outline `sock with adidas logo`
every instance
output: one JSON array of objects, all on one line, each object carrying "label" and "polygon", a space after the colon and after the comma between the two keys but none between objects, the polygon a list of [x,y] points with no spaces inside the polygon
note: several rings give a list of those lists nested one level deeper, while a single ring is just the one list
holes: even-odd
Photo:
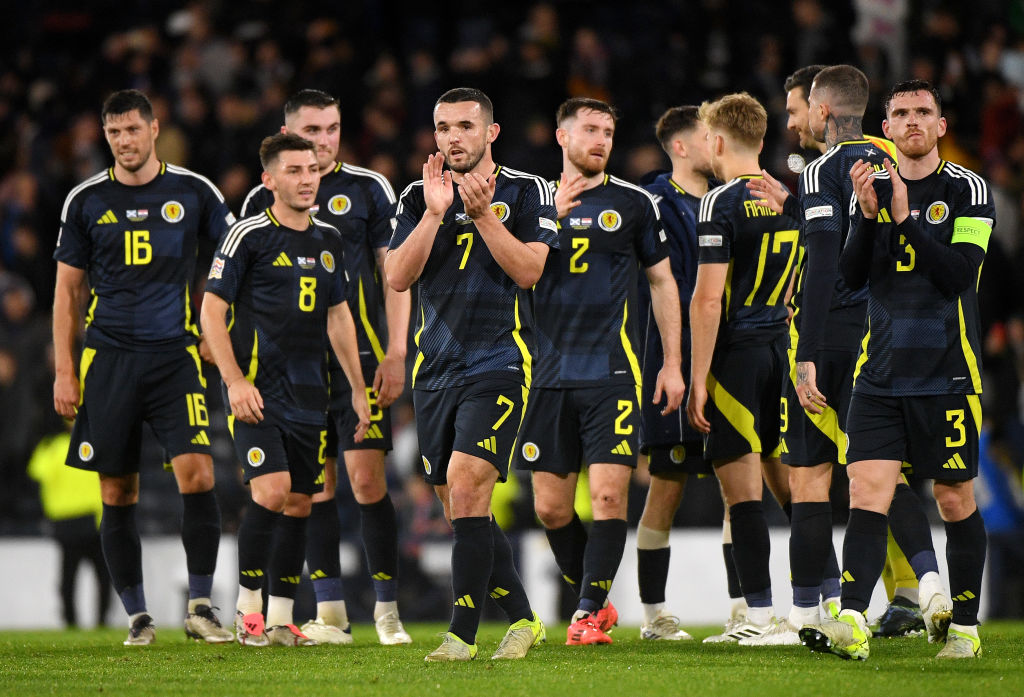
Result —
[{"label": "sock with adidas logo", "polygon": [[579,597],[583,575],[584,563],[584,555],[588,540],[588,534],[579,516],[574,513],[573,519],[567,525],[560,528],[546,529],[545,533],[555,559],[563,578],[569,585],[575,595]]},{"label": "sock with adidas logo", "polygon": [[851,610],[862,613],[868,608],[873,590],[881,574],[885,559],[888,522],[886,515],[858,508],[851,508],[845,536],[843,551],[843,568],[841,594],[841,602],[843,610]]},{"label": "sock with adidas logo", "polygon": [[489,594],[506,615],[510,624],[523,619],[532,620],[533,614],[526,592],[515,566],[512,547],[503,531],[492,517],[491,526],[494,553],[492,573],[488,583]]},{"label": "sock with adidas logo", "polygon": [[360,504],[361,532],[367,565],[373,581],[377,602],[391,602],[397,600],[398,573],[398,529],[395,508],[389,495],[386,493],[381,500],[371,504]]},{"label": "sock with adidas logo", "polygon": [[964,520],[944,523],[947,537],[946,553],[953,606],[953,622],[959,625],[977,625],[984,566],[986,555],[987,537],[983,519],[977,508],[973,513]]},{"label": "sock with adidas logo", "polygon": [[913,569],[915,576],[919,579],[929,572],[938,572],[937,560],[932,541],[929,523],[921,501],[908,485],[901,482],[896,487],[888,515],[889,525],[894,539]]},{"label": "sock with adidas logo", "polygon": [[620,519],[607,519],[593,521],[585,550],[583,562],[583,580],[580,595],[579,609],[594,612],[603,607],[623,554],[627,532],[627,521]]},{"label": "sock with adidas logo", "polygon": [[183,509],[181,529],[181,535],[186,557],[186,563],[188,574],[189,598],[208,598],[211,593],[221,533],[221,521],[219,507],[213,489],[205,492],[190,494],[182,494]]},{"label": "sock with adidas logo", "polygon": [[293,600],[296,596],[305,560],[306,544],[307,517],[299,517],[282,515],[277,520],[271,545],[271,552],[269,566],[269,595]]},{"label": "sock with adidas logo", "polygon": [[454,535],[452,554],[452,582],[454,605],[449,631],[468,644],[474,644],[483,605],[487,596],[487,583],[493,569],[494,551],[490,517],[465,517],[452,520]]},{"label": "sock with adidas logo", "polygon": [[[340,538],[340,523],[337,502],[334,498],[327,500],[313,503],[306,530],[306,558],[318,606],[318,617],[322,617],[319,609],[321,604],[344,603],[344,591],[342,582],[339,552]],[[325,607],[336,607],[336,605],[325,605]]]}]

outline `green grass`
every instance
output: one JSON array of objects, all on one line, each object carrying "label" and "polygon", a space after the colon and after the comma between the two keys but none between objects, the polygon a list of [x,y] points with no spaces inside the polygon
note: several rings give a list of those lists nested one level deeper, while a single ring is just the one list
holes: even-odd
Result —
[{"label": "green grass", "polygon": [[[492,697],[527,695],[645,697],[649,695],[734,695],[738,697],[813,697],[830,693],[863,697],[966,696],[1024,695],[1024,623],[991,622],[983,626],[984,657],[979,660],[935,661],[938,648],[922,639],[873,640],[870,660],[856,663],[794,647],[763,649],[698,643],[641,643],[636,628],[616,628],[613,646],[565,647],[565,624],[550,627],[549,642],[533,650],[524,661],[488,661],[506,627],[486,624],[479,634],[480,656],[470,664],[425,664],[422,657],[438,644],[443,625],[415,624],[407,626],[416,643],[409,647],[379,647],[371,626],[356,626],[354,646],[295,649],[199,645],[185,641],[182,631],[158,627],[158,643],[149,647],[123,647],[124,630],[0,632],[0,695],[34,696],[39,695],[228,695],[306,695]],[[699,639],[717,630],[710,627],[693,632]]]}]

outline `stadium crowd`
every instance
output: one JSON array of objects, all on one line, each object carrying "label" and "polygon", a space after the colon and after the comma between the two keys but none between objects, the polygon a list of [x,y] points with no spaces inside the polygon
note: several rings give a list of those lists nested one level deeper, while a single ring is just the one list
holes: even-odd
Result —
[{"label": "stadium crowd", "polygon": [[[1024,446],[1024,292],[1018,271],[1024,264],[1024,3],[983,0],[969,4],[921,0],[857,0],[848,4],[793,0],[788,10],[719,0],[632,3],[628,14],[612,2],[510,4],[443,22],[428,10],[373,3],[341,3],[327,15],[311,3],[118,3],[96,3],[60,10],[21,6],[0,30],[9,49],[0,66],[0,408],[0,534],[35,534],[43,529],[43,511],[27,468],[36,444],[64,427],[52,408],[53,356],[49,333],[55,271],[53,259],[62,201],[72,187],[110,164],[96,107],[114,90],[136,87],[149,95],[160,123],[159,158],[210,177],[236,215],[261,170],[255,149],[263,137],[279,131],[284,101],[299,88],[317,88],[339,97],[342,114],[341,161],[381,171],[398,191],[421,174],[422,164],[435,149],[430,115],[436,98],[449,87],[471,84],[491,95],[503,134],[495,147],[501,163],[557,180],[561,155],[554,138],[554,110],[568,96],[594,97],[612,103],[621,115],[609,171],[633,183],[668,165],[653,133],[653,123],[666,108],[744,89],[765,105],[770,119],[761,163],[796,190],[788,157],[801,149],[786,127],[784,80],[798,66],[849,62],[867,73],[872,91],[864,123],[867,133],[880,133],[883,94],[895,80],[927,79],[939,88],[950,130],[940,144],[942,156],[982,174],[991,186],[998,218],[981,281],[980,304],[985,340],[985,414],[990,426],[990,456],[1001,476],[985,477],[1011,492],[1003,531],[1012,551],[1024,526],[1024,511],[1019,502]],[[407,398],[395,409],[395,444],[389,474],[408,552],[426,537],[449,535],[438,503],[423,491],[411,408]],[[225,531],[236,528],[245,500],[218,390],[210,389],[213,453]],[[172,479],[155,468],[143,468],[140,528],[145,533],[172,532],[181,512]],[[503,526],[535,526],[528,490],[509,502]],[[690,523],[719,524],[721,504],[715,495],[703,497],[698,514],[679,512]],[[358,511],[351,497],[339,496],[344,531],[355,530]],[[149,441],[150,460],[160,459],[159,447]],[[844,479],[832,487],[843,497]],[[635,524],[640,506],[629,507]]]}]

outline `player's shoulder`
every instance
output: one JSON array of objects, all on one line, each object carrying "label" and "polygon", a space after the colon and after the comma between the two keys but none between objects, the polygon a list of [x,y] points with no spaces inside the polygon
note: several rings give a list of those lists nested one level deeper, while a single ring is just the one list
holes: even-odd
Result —
[{"label": "player's shoulder", "polygon": [[352,181],[371,186],[383,192],[391,203],[395,203],[395,195],[393,187],[386,177],[381,173],[371,169],[357,166],[347,163],[340,163],[335,171],[347,176]]},{"label": "player's shoulder", "polygon": [[242,243],[251,244],[259,240],[277,226],[270,216],[267,209],[254,215],[240,219],[232,225],[222,239],[220,247],[221,253],[231,257]]},{"label": "player's shoulder", "polygon": [[213,182],[206,177],[184,167],[168,163],[164,163],[165,173],[174,183],[193,189],[202,194],[212,194],[219,202],[223,203],[225,198]]},{"label": "player's shoulder", "polygon": [[310,218],[313,223],[321,232],[326,238],[340,240],[342,239],[342,233],[337,227],[311,214]]},{"label": "player's shoulder", "polygon": [[543,203],[553,203],[552,187],[542,177],[505,166],[500,166],[497,173],[496,186],[505,186],[515,189],[524,189],[531,190],[536,189]]},{"label": "player's shoulder", "polygon": [[635,201],[640,206],[649,205],[657,207],[657,201],[652,193],[644,188],[613,175],[607,174],[607,185],[616,189],[624,196]]},{"label": "player's shoulder", "polygon": [[841,154],[843,149],[843,144],[836,144],[828,149],[819,157],[806,166],[799,176],[800,187],[804,193],[817,193],[825,182],[841,168],[842,162]]},{"label": "player's shoulder", "polygon": [[967,168],[949,161],[943,161],[938,170],[938,175],[948,181],[950,185],[964,195],[969,196],[971,205],[988,205],[992,203],[989,186],[986,180],[975,172]]},{"label": "player's shoulder", "polygon": [[746,191],[745,180],[740,178],[735,178],[710,190],[702,197],[698,214],[698,222],[705,222],[710,220],[713,214],[728,210],[731,205],[735,204],[738,197],[742,197]]},{"label": "player's shoulder", "polygon": [[243,200],[241,211],[242,215],[253,215],[264,208],[273,203],[273,193],[261,183],[253,187],[247,194]]},{"label": "player's shoulder", "polygon": [[68,211],[72,205],[80,205],[83,200],[98,190],[98,188],[105,184],[113,181],[111,170],[108,168],[97,173],[91,176],[80,183],[71,190],[66,197],[61,216],[62,220],[66,219]]}]

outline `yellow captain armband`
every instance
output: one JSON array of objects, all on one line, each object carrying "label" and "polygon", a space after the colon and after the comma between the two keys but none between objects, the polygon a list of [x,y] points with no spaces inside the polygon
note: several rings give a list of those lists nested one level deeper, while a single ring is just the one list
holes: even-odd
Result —
[{"label": "yellow captain armband", "polygon": [[987,252],[987,248],[991,234],[992,228],[991,223],[983,219],[970,217],[959,217],[954,220],[954,230],[951,241],[952,244],[961,243],[970,243],[978,246]]}]

